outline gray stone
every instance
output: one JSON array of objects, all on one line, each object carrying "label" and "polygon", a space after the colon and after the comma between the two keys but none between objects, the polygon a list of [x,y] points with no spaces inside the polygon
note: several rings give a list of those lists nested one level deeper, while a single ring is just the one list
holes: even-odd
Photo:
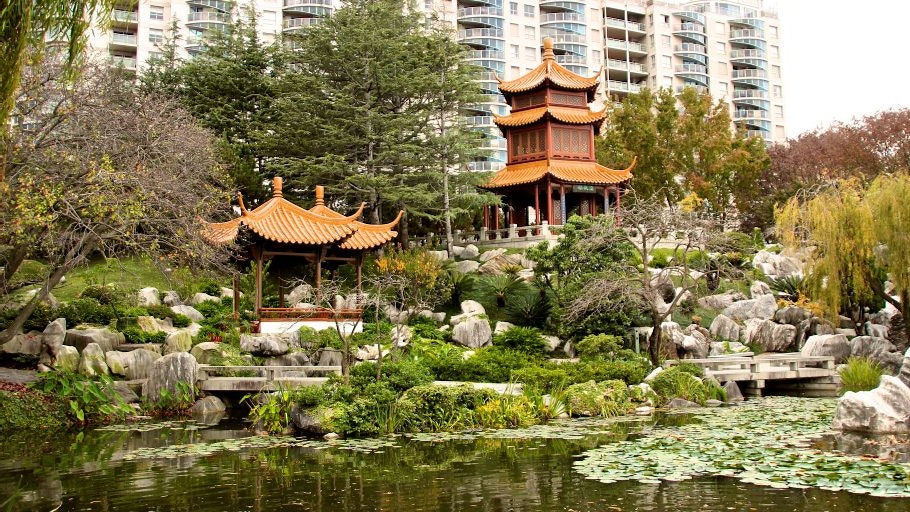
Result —
[{"label": "gray stone", "polygon": [[680,347],[683,345],[685,334],[678,323],[670,321],[666,321],[661,324],[661,329],[664,337],[668,340]]},{"label": "gray stone", "polygon": [[170,290],[165,292],[161,302],[168,306],[175,306],[182,305],[182,301],[179,295],[176,291]]},{"label": "gray stone", "polygon": [[150,374],[155,362],[163,356],[153,351],[145,349],[138,349],[129,352],[109,351],[105,352],[105,361],[111,372],[117,375],[123,376],[130,380],[146,379]]},{"label": "gray stone", "polygon": [[342,360],[342,352],[339,350],[327,348],[322,348],[319,352],[318,366],[341,366]]},{"label": "gray stone", "polygon": [[563,342],[556,336],[543,336],[546,341],[546,346],[544,347],[547,352],[552,352],[556,350]]},{"label": "gray stone", "polygon": [[[221,287],[220,290],[221,292],[220,297],[223,298],[229,298],[233,299],[234,295],[234,290],[231,288],[225,287]],[[238,292],[240,298],[241,298],[245,295],[241,292]]]},{"label": "gray stone", "polygon": [[194,416],[198,415],[203,416],[208,416],[215,413],[226,412],[226,407],[222,400],[215,396],[207,396],[196,401],[190,409],[190,413]]},{"label": "gray stone", "polygon": [[480,263],[476,261],[472,260],[463,260],[457,262],[454,267],[456,271],[465,274],[475,272],[480,268]]},{"label": "gray stone", "polygon": [[727,403],[735,403],[744,401],[744,397],[739,387],[735,381],[726,381],[723,386],[726,393]]},{"label": "gray stone", "polygon": [[756,281],[751,284],[750,289],[750,298],[755,299],[763,295],[774,295],[769,285],[762,281]]},{"label": "gray stone", "polygon": [[[48,366],[54,367],[57,359],[64,345],[66,336],[66,318],[58,318],[47,325],[42,334],[41,341],[40,362]],[[78,350],[77,352],[77,365],[78,363]]]},{"label": "gray stone", "polygon": [[472,260],[477,259],[480,254],[479,249],[474,244],[470,244],[465,246],[461,253],[458,257],[464,260]]},{"label": "gray stone", "polygon": [[567,341],[563,347],[563,351],[565,355],[569,358],[573,358],[577,357],[577,352],[574,345],[571,341]]},{"label": "gray stone", "polygon": [[643,382],[648,383],[654,380],[660,373],[664,371],[664,369],[663,368],[658,366],[653,370],[644,378]]},{"label": "gray stone", "polygon": [[176,397],[185,392],[189,393],[189,399],[195,398],[195,383],[198,364],[193,356],[185,352],[178,352],[163,356],[154,362],[152,369],[143,385],[142,394],[145,399],[153,403],[161,401],[163,391],[168,391],[171,396]]},{"label": "gray stone", "polygon": [[64,345],[58,349],[56,358],[50,366],[61,371],[76,372],[78,369],[80,361],[80,353],[75,347]]},{"label": "gray stone", "polygon": [[109,370],[106,363],[104,351],[97,343],[89,343],[82,352],[78,368],[79,373],[88,377],[92,377],[109,374]]},{"label": "gray stone", "polygon": [[393,346],[401,348],[407,345],[411,341],[413,334],[410,327],[406,325],[397,325],[393,327],[391,334],[391,342]]},{"label": "gray stone", "polygon": [[114,381],[111,389],[115,393],[120,396],[124,403],[130,404],[133,403],[140,403],[140,398],[125,381]]},{"label": "gray stone", "polygon": [[240,340],[240,349],[251,354],[268,357],[284,355],[293,347],[297,347],[296,338],[297,332],[292,333],[246,334],[242,334]]},{"label": "gray stone", "polygon": [[290,415],[292,421],[297,430],[303,433],[314,435],[325,435],[330,434],[325,427],[327,418],[331,418],[334,412],[329,408],[303,408],[298,405],[294,405],[291,410]]},{"label": "gray stone", "polygon": [[494,328],[493,334],[496,335],[501,334],[514,327],[514,324],[508,322],[502,321],[497,321]]},{"label": "gray stone", "polygon": [[806,340],[810,337],[816,335],[825,335],[836,334],[833,326],[826,320],[816,317],[811,317],[797,324],[796,339],[797,347],[800,348],[805,345]]},{"label": "gray stone", "polygon": [[150,333],[154,333],[158,332],[162,330],[160,325],[154,317],[150,316],[140,316],[135,319],[138,326],[143,332]]},{"label": "gray stone", "polygon": [[482,253],[479,257],[479,262],[483,263],[487,262],[506,253],[506,249],[501,248],[497,249],[493,249]]},{"label": "gray stone", "polygon": [[898,373],[903,362],[903,356],[892,343],[885,338],[874,337],[870,336],[858,336],[850,340],[851,350],[852,357],[860,357],[867,358],[879,364],[888,373],[893,375]]},{"label": "gray stone", "polygon": [[310,365],[310,360],[306,353],[302,352],[293,352],[284,355],[265,359],[263,364],[266,366],[306,366]]},{"label": "gray stone", "polygon": [[888,328],[884,325],[874,324],[870,322],[866,322],[864,325],[864,331],[866,335],[874,337],[883,338],[888,338]]},{"label": "gray stone", "polygon": [[73,346],[80,350],[84,349],[90,343],[97,343],[105,352],[113,350],[123,344],[126,340],[122,332],[115,332],[105,327],[91,327],[86,329],[70,329],[66,331],[66,335],[65,344]]},{"label": "gray stone", "polygon": [[355,354],[356,359],[363,361],[374,361],[379,359],[380,355],[380,350],[378,346],[374,344],[369,344],[358,348]]},{"label": "gray stone", "polygon": [[711,336],[716,340],[737,341],[740,339],[740,328],[738,324],[727,316],[720,314],[715,317],[710,327]]},{"label": "gray stone", "polygon": [[492,340],[492,333],[489,322],[485,319],[475,317],[471,317],[464,320],[454,326],[453,335],[453,341],[469,348],[477,348],[490,345]]},{"label": "gray stone", "polygon": [[701,407],[697,403],[686,400],[679,398],[673,398],[664,406],[668,409],[692,408]]},{"label": "gray stone", "polygon": [[890,316],[887,324],[888,332],[888,338],[901,352],[910,349],[910,340],[907,335],[905,328],[905,323],[901,313],[895,313]]},{"label": "gray stone", "polygon": [[709,356],[713,356],[734,355],[742,353],[751,353],[750,348],[737,341],[725,341],[723,342],[711,342]]},{"label": "gray stone", "polygon": [[521,269],[521,257],[516,254],[503,254],[487,260],[487,261],[480,266],[478,273],[490,275],[497,275],[513,271],[513,269]]},{"label": "gray stone", "polygon": [[710,399],[706,401],[706,406],[709,407],[720,407],[724,403],[719,400],[714,399]]},{"label": "gray stone", "polygon": [[315,298],[315,293],[313,287],[308,284],[300,284],[291,290],[286,296],[288,304],[296,304],[302,302],[312,302]]},{"label": "gray stone", "polygon": [[478,302],[471,300],[467,300],[462,302],[460,306],[463,314],[451,316],[450,320],[450,324],[454,326],[466,320],[477,316],[486,314],[484,307]]},{"label": "gray stone", "polygon": [[797,306],[787,306],[775,312],[774,319],[777,322],[783,324],[787,324],[796,326],[808,319],[812,316],[811,312]]},{"label": "gray stone", "polygon": [[712,295],[700,298],[697,302],[699,306],[706,308],[721,310],[726,308],[735,302],[745,300],[746,298],[743,294],[735,290],[731,290],[721,294]]},{"label": "gray stone", "polygon": [[463,253],[464,251],[464,247],[455,245],[452,248],[452,254],[455,258],[459,258]]},{"label": "gray stone", "polygon": [[752,318],[767,319],[772,319],[777,310],[777,304],[775,298],[771,295],[763,295],[756,299],[752,299],[736,302],[727,307],[723,311],[724,315],[736,321],[744,322]]},{"label": "gray stone", "polygon": [[844,335],[840,334],[832,334],[830,335],[817,335],[809,337],[801,351],[802,356],[833,356],[837,364],[844,363],[850,357],[852,349],[850,343]]},{"label": "gray stone", "polygon": [[436,313],[428,309],[426,309],[419,312],[418,315],[420,317],[429,319],[434,321],[437,325],[442,323],[445,321],[446,313],[444,312],[440,312]]},{"label": "gray stone", "polygon": [[198,291],[189,301],[191,305],[196,305],[200,304],[204,302],[213,302],[220,303],[221,298],[204,293]]},{"label": "gray stone", "polygon": [[163,352],[165,355],[176,352],[188,352],[192,347],[192,336],[186,331],[177,331],[167,336],[163,348]]},{"label": "gray stone", "polygon": [[910,386],[910,350],[909,348],[905,354],[904,353],[904,358],[898,377],[902,382],[908,386]]},{"label": "gray stone", "polygon": [[843,430],[876,433],[910,433],[910,388],[898,378],[885,375],[881,379],[880,385],[873,390],[857,392],[847,392],[838,403],[832,428]]},{"label": "gray stone", "polygon": [[766,352],[783,352],[789,350],[794,344],[796,332],[796,327],[788,324],[778,324],[768,320],[751,319],[746,323],[745,334],[745,339],[747,343],[754,343],[758,345]]},{"label": "gray stone", "polygon": [[190,351],[199,364],[211,364],[214,362],[219,362],[224,356],[224,350],[222,344],[213,342],[203,342],[192,347]]},{"label": "gray stone", "polygon": [[852,338],[857,336],[855,329],[849,328],[840,328],[835,330],[835,333],[844,335],[849,338]]},{"label": "gray stone", "polygon": [[683,349],[685,358],[692,358],[699,359],[707,357],[710,349],[708,338],[703,335],[700,331],[695,330],[690,334],[684,335],[681,347]]},{"label": "gray stone", "polygon": [[30,333],[18,334],[9,341],[2,345],[2,352],[10,354],[31,355],[39,355],[42,348],[42,344],[43,334],[36,331],[31,331]]},{"label": "gray stone", "polygon": [[754,255],[752,263],[753,267],[760,269],[767,276],[774,278],[786,277],[794,275],[802,275],[803,262],[796,258],[773,253],[765,250],[760,250]]},{"label": "gray stone", "polygon": [[200,322],[204,320],[204,315],[192,306],[184,305],[174,305],[176,306],[171,306],[171,310],[175,313],[183,315],[187,317],[194,322]]},{"label": "gray stone", "polygon": [[137,304],[140,306],[156,306],[161,304],[158,289],[153,287],[145,287],[137,291]]},{"label": "gray stone", "polygon": [[437,261],[441,262],[445,262],[448,258],[448,252],[445,250],[438,251],[427,251],[430,256],[434,257]]}]

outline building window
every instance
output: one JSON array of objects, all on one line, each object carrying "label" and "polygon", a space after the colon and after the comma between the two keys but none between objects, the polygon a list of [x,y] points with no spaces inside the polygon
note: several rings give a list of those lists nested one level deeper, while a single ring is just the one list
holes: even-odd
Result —
[{"label": "building window", "polygon": [[715,33],[718,34],[725,34],[726,30],[725,24],[722,22],[715,22]]},{"label": "building window", "polygon": [[276,31],[277,11],[262,11],[258,21],[260,28],[264,34],[274,34]]},{"label": "building window", "polygon": [[591,54],[591,58],[594,63],[599,63],[601,60],[601,51],[599,50],[592,50]]},{"label": "building window", "polygon": [[718,85],[718,93],[722,96],[724,96],[728,94],[728,84],[721,81]]},{"label": "building window", "polygon": [[662,69],[666,69],[667,70],[672,69],[672,58],[669,56],[661,56],[661,65]]},{"label": "building window", "polygon": [[150,5],[149,18],[151,20],[164,20],[164,7],[162,6]]},{"label": "building window", "polygon": [[516,2],[509,2],[509,11],[510,15],[518,15],[518,3]]},{"label": "building window", "polygon": [[525,47],[525,59],[532,61],[536,61],[538,57],[538,53],[539,53],[538,49],[533,47]]},{"label": "building window", "polygon": [[163,42],[163,30],[159,29],[149,29],[149,34],[148,41],[154,43],[159,43]]},{"label": "building window", "polygon": [[726,52],[726,44],[723,42],[716,42],[716,50],[718,53],[725,54]]},{"label": "building window", "polygon": [[772,69],[772,77],[777,79],[781,78],[781,67],[773,64]]},{"label": "building window", "polygon": [[663,22],[665,25],[669,25],[670,21],[670,17],[667,15],[663,15]]},{"label": "building window", "polygon": [[527,39],[536,39],[536,28],[533,26],[527,26],[527,24],[524,28],[524,37]]},{"label": "building window", "polygon": [[651,55],[650,58],[650,66],[652,69],[656,68],[656,57],[655,55]]},{"label": "building window", "polygon": [[510,24],[510,36],[515,38],[519,37],[519,26],[520,25],[512,23],[514,24]]},{"label": "building window", "polygon": [[518,45],[510,45],[510,52],[511,58],[515,59],[519,59],[520,58],[519,47]]},{"label": "building window", "polygon": [[778,98],[782,97],[782,86],[777,85],[773,85],[773,97]]},{"label": "building window", "polygon": [[520,68],[517,66],[513,66],[509,69],[511,69],[511,77],[512,79],[516,78],[520,76]]},{"label": "building window", "polygon": [[774,105],[773,110],[774,108],[774,113],[775,117],[783,117],[783,106],[781,105]]},{"label": "building window", "polygon": [[716,68],[719,76],[728,76],[728,66],[727,62],[720,62],[720,60],[717,64]]},{"label": "building window", "polygon": [[779,46],[775,46],[774,45],[770,46],[770,54],[772,58],[779,58],[780,55]]},{"label": "building window", "polygon": [[526,4],[522,7],[524,7],[524,16],[527,17],[534,17],[535,15],[535,7],[532,5],[528,5]]},{"label": "building window", "polygon": [[662,87],[667,88],[672,88],[673,84],[673,78],[669,76],[664,76],[663,78]]},{"label": "building window", "polygon": [[671,37],[668,35],[662,35],[661,38],[661,44],[663,48],[670,48],[671,44]]},{"label": "building window", "polygon": [[785,130],[784,126],[777,125],[779,126],[775,126],[775,138],[778,140],[784,140],[786,137]]},{"label": "building window", "polygon": [[778,38],[778,27],[774,26],[769,26],[769,30],[771,38]]}]

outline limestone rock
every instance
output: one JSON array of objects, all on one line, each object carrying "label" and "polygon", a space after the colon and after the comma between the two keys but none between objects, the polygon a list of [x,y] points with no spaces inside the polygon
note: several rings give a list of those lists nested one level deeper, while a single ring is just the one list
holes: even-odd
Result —
[{"label": "limestone rock", "polygon": [[111,391],[120,396],[124,403],[129,404],[140,402],[140,398],[125,381],[114,381]]},{"label": "limestone rock", "polygon": [[51,366],[56,369],[61,371],[76,372],[78,369],[80,361],[80,353],[75,347],[64,345],[60,347],[55,360]]},{"label": "limestone rock", "polygon": [[[234,295],[234,290],[231,288],[225,287],[221,287],[220,290],[221,292],[220,297],[223,298],[229,298],[233,299]],[[244,294],[242,292],[238,292],[240,298],[244,298]]]},{"label": "limestone rock", "polygon": [[859,336],[850,340],[851,350],[851,356],[856,357],[864,357],[876,362],[889,373],[893,375],[898,373],[901,367],[903,360],[903,356],[891,342],[884,338],[868,336]]},{"label": "limestone rock", "polygon": [[699,306],[706,308],[721,310],[726,308],[736,302],[747,299],[744,295],[738,291],[734,290],[729,291],[721,294],[712,295],[700,298],[697,302]]},{"label": "limestone rock", "polygon": [[190,409],[190,413],[193,415],[208,416],[217,413],[221,413],[226,411],[226,406],[217,396],[207,396],[196,401]]},{"label": "limestone rock", "polygon": [[325,407],[309,408],[304,408],[296,405],[291,408],[290,416],[294,425],[300,432],[312,435],[330,435],[331,421],[335,414],[333,409]]},{"label": "limestone rock", "polygon": [[460,255],[458,255],[459,258],[465,260],[472,260],[477,259],[480,254],[479,250],[475,244],[470,244],[465,246]]},{"label": "limestone rock", "polygon": [[256,334],[242,334],[240,341],[240,349],[251,354],[268,357],[284,355],[293,347],[297,347],[296,332],[292,333]]},{"label": "limestone rock", "polygon": [[766,352],[784,352],[791,348],[794,344],[796,332],[796,327],[788,324],[779,324],[775,323],[770,320],[751,319],[746,323],[745,334],[745,339],[747,343],[754,343],[759,345]]},{"label": "limestone rock", "polygon": [[154,317],[150,316],[140,316],[136,318],[138,327],[144,332],[149,333],[154,333],[158,332],[162,330],[159,324]]},{"label": "limestone rock", "polygon": [[485,308],[478,302],[471,300],[467,300],[462,302],[460,306],[463,314],[451,316],[450,320],[450,324],[454,326],[461,322],[479,315],[485,315],[486,313]]},{"label": "limestone rock", "polygon": [[792,325],[796,326],[808,319],[812,316],[811,312],[797,306],[787,306],[775,312],[774,320],[779,323]]},{"label": "limestone rock", "polygon": [[434,312],[428,309],[426,309],[419,312],[418,315],[420,317],[429,319],[434,321],[437,325],[442,323],[445,321],[446,313],[444,312]]},{"label": "limestone rock", "polygon": [[479,257],[479,262],[483,263],[487,262],[506,253],[506,249],[501,248],[497,249],[493,249],[482,253]]},{"label": "limestone rock", "polygon": [[654,380],[660,373],[664,371],[664,369],[663,368],[658,366],[653,370],[644,378],[643,382],[648,383]]},{"label": "limestone rock", "polygon": [[910,341],[906,333],[904,320],[902,314],[898,313],[894,313],[890,317],[887,324],[888,332],[888,339],[896,346],[898,350],[903,351],[910,349]]},{"label": "limestone rock", "polygon": [[301,284],[292,289],[286,296],[288,304],[296,304],[302,302],[312,302],[315,298],[315,293],[313,287],[308,284]]},{"label": "limestone rock", "polygon": [[494,328],[493,334],[496,335],[501,334],[505,332],[514,327],[514,324],[508,322],[502,321],[497,321]]},{"label": "limestone rock", "polygon": [[200,304],[204,302],[220,302],[221,298],[204,293],[198,292],[189,301],[191,305],[196,305]]},{"label": "limestone rock", "polygon": [[675,322],[669,321],[661,323],[661,329],[664,337],[669,341],[679,346],[682,346],[684,341],[685,335],[680,325]]},{"label": "limestone rock", "polygon": [[762,281],[754,281],[750,287],[750,298],[755,299],[763,295],[774,295],[769,285]]},{"label": "limestone rock", "polygon": [[156,306],[161,304],[158,289],[153,287],[145,287],[137,291],[137,304],[140,306]]},{"label": "limestone rock", "polygon": [[723,386],[726,393],[727,401],[729,403],[735,403],[744,401],[744,396],[743,396],[739,387],[735,381],[726,381]]},{"label": "limestone rock", "polygon": [[711,342],[709,356],[735,355],[741,353],[746,353],[751,352],[749,348],[740,342],[734,341],[727,341],[723,342]]},{"label": "limestone rock", "polygon": [[839,334],[832,334],[830,335],[816,335],[809,338],[801,351],[802,356],[834,356],[836,364],[845,363],[851,354],[852,348],[845,335]]},{"label": "limestone rock", "polygon": [[706,358],[709,352],[709,345],[708,338],[699,331],[695,330],[690,334],[686,334],[683,338],[682,344],[679,346],[685,351],[684,357],[697,359]]},{"label": "limestone rock", "polygon": [[888,338],[888,328],[884,325],[874,324],[870,322],[866,322],[864,325],[864,333],[869,336],[880,338]]},{"label": "limestone rock", "polygon": [[[41,341],[40,362],[48,366],[55,366],[56,361],[60,354],[64,345],[66,336],[66,318],[58,318],[47,325],[41,336]],[[77,364],[78,362],[78,350],[77,352]],[[74,365],[73,370],[76,370]]]},{"label": "limestone rock", "polygon": [[342,362],[342,352],[338,350],[325,348],[319,351],[318,366],[340,366]]},{"label": "limestone rock", "polygon": [[693,408],[700,407],[699,404],[684,399],[678,398],[673,398],[664,406],[669,409]]},{"label": "limestone rock", "polygon": [[910,348],[904,355],[904,359],[898,377],[902,382],[908,386],[910,386]]},{"label": "limestone rock", "polygon": [[802,275],[802,270],[803,262],[796,258],[773,253],[765,250],[760,250],[754,255],[752,263],[753,267],[760,269],[767,276],[774,278],[788,277],[794,275]]},{"label": "limestone rock", "polygon": [[552,336],[548,335],[543,337],[546,341],[546,346],[543,348],[548,352],[554,352],[563,342],[556,336]]},{"label": "limestone rock", "polygon": [[837,407],[832,428],[844,430],[877,433],[910,433],[910,388],[898,378],[886,375],[881,378],[881,384],[873,390],[857,392],[847,392],[840,400]]},{"label": "limestone rock", "polygon": [[464,247],[455,245],[452,248],[452,254],[455,258],[459,258],[463,253],[464,251]]},{"label": "limestone rock", "polygon": [[95,343],[89,343],[82,352],[78,367],[79,373],[88,377],[93,377],[103,375],[108,375],[109,371],[105,358],[105,354],[99,345]]},{"label": "limestone rock", "polygon": [[567,341],[563,347],[563,351],[565,355],[569,358],[573,358],[577,357],[577,352],[574,345],[571,341]]},{"label": "limestone rock", "polygon": [[811,317],[797,324],[796,339],[798,349],[805,345],[808,338],[815,335],[825,335],[836,334],[833,326],[826,320],[816,317]]},{"label": "limestone rock", "polygon": [[42,333],[35,331],[31,331],[30,333],[18,334],[9,341],[2,345],[2,352],[10,354],[31,355],[39,355],[42,348]]},{"label": "limestone rock", "polygon": [[185,351],[166,355],[155,361],[142,390],[143,397],[151,402],[158,402],[162,397],[162,392],[166,390],[173,396],[180,396],[183,392],[188,391],[191,399],[194,398],[197,363],[194,357]]},{"label": "limestone rock", "polygon": [[503,254],[487,260],[477,271],[482,274],[493,275],[497,275],[502,274],[513,269],[521,269],[521,257],[516,254]]},{"label": "limestone rock", "polygon": [[123,344],[126,340],[122,332],[115,332],[105,327],[93,327],[86,329],[68,329],[66,332],[65,344],[73,346],[80,350],[84,349],[89,343],[97,343],[104,351],[113,350]]},{"label": "limestone rock", "polygon": [[222,344],[211,342],[204,342],[196,345],[191,348],[190,352],[197,361],[198,364],[212,364],[213,362],[217,362],[224,357],[224,350]]},{"label": "limestone rock", "polygon": [[306,366],[310,365],[310,360],[306,353],[302,352],[293,352],[280,356],[265,359],[263,364],[266,366]]},{"label": "limestone rock", "polygon": [[163,348],[163,352],[165,355],[176,352],[189,352],[192,347],[192,337],[187,331],[177,331],[167,336]]},{"label": "limestone rock", "polygon": [[183,315],[187,317],[194,322],[200,322],[204,320],[204,315],[192,306],[184,305],[175,305],[170,307],[174,313]]},{"label": "limestone rock", "polygon": [[453,341],[470,348],[477,348],[490,345],[492,341],[492,333],[489,322],[485,319],[474,317],[469,317],[454,326],[453,335]]},{"label": "limestone rock", "polygon": [[400,348],[406,346],[411,341],[413,334],[410,327],[406,325],[398,325],[392,328],[391,339],[392,346],[398,347]]},{"label": "limestone rock", "polygon": [[727,307],[723,311],[724,315],[736,321],[744,322],[752,318],[765,319],[772,319],[777,310],[777,304],[775,298],[771,295],[763,295],[756,299],[752,299],[736,302]]},{"label": "limestone rock", "polygon": [[380,355],[379,347],[374,344],[370,344],[360,347],[356,352],[356,358],[361,361],[374,361],[379,359]]},{"label": "limestone rock", "polygon": [[164,292],[164,296],[161,301],[164,304],[168,306],[175,306],[182,305],[182,301],[176,291],[171,290]]},{"label": "limestone rock", "polygon": [[835,330],[836,335],[837,334],[841,334],[847,337],[848,338],[852,338],[857,336],[855,329],[849,328],[840,328]]},{"label": "limestone rock", "polygon": [[430,256],[434,257],[437,261],[441,262],[445,262],[448,258],[448,252],[445,250],[438,251],[427,251]]},{"label": "limestone rock", "polygon": [[727,316],[720,314],[713,319],[710,329],[711,336],[716,340],[736,341],[740,339],[740,328],[738,324]]},{"label": "limestone rock", "polygon": [[480,263],[476,261],[472,260],[463,260],[457,262],[454,266],[455,270],[463,274],[475,272],[479,269]]},{"label": "limestone rock", "polygon": [[125,377],[129,380],[146,379],[150,373],[155,362],[163,356],[153,351],[145,349],[138,349],[129,352],[109,351],[105,352],[105,361],[111,372]]}]

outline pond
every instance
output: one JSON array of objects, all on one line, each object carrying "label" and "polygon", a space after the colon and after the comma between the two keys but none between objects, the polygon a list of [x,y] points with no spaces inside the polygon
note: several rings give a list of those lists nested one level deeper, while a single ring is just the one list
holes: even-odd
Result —
[{"label": "pond", "polygon": [[881,439],[825,436],[835,401],[815,399],[765,398],[741,406],[653,418],[567,420],[526,429],[432,435],[428,434],[330,442],[300,438],[252,436],[238,420],[225,420],[211,427],[184,421],[134,425],[47,436],[15,435],[0,440],[0,502],[15,493],[15,510],[183,510],[196,512],[232,510],[397,511],[787,511],[907,511],[910,507],[910,467],[906,440],[889,436]]}]

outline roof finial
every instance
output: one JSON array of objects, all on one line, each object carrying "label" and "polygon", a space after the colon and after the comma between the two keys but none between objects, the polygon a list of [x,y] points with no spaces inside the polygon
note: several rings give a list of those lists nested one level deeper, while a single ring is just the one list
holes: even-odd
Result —
[{"label": "roof finial", "polygon": [[550,60],[555,60],[555,54],[553,50],[553,39],[548,36],[543,39],[544,52],[543,53],[543,61]]},{"label": "roof finial", "polygon": [[243,216],[248,214],[249,213],[245,206],[243,199],[242,193],[238,191],[237,193],[237,197],[242,217]]},{"label": "roof finial", "polygon": [[281,177],[273,177],[273,197],[283,197],[282,188],[283,181]]},{"label": "roof finial", "polygon": [[315,188],[316,202],[316,206],[320,206],[324,205],[324,187],[322,186],[316,186]]}]

